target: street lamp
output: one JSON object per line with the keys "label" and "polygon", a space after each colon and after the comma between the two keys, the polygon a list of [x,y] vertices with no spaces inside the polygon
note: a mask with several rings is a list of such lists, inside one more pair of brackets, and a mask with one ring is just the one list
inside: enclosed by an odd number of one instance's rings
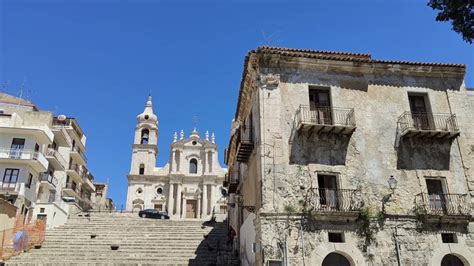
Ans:
{"label": "street lamp", "polygon": [[391,175],[388,180],[388,183],[389,187],[392,191],[393,192],[397,187],[397,180],[392,176],[394,175]]}

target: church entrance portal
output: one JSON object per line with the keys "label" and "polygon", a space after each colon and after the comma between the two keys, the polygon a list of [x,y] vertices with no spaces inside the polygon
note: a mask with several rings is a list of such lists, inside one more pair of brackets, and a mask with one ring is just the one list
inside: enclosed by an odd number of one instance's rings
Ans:
{"label": "church entrance portal", "polygon": [[197,218],[197,200],[187,200],[186,203],[186,218]]}

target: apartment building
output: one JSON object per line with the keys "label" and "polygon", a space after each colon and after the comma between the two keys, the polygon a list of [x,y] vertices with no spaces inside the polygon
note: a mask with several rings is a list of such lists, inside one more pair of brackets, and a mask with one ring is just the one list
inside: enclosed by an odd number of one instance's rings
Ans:
{"label": "apartment building", "polygon": [[474,224],[472,220],[472,199],[474,195],[474,124],[472,120],[474,109],[474,93],[466,89],[464,82],[465,65],[452,64],[377,60],[366,54],[265,47],[260,47],[246,56],[231,137],[225,158],[229,168],[225,183],[229,191],[229,224],[237,231],[236,248],[244,265],[471,265],[474,261]]}
{"label": "apartment building", "polygon": [[47,227],[54,227],[64,223],[70,213],[92,208],[90,197],[95,188],[92,182],[93,177],[86,167],[85,146],[86,138],[76,120],[62,115],[55,117],[51,112],[39,110],[33,103],[7,94],[1,93],[0,98],[0,171],[2,175],[0,186],[0,196],[18,207],[17,214],[25,215],[29,219],[47,219]]}

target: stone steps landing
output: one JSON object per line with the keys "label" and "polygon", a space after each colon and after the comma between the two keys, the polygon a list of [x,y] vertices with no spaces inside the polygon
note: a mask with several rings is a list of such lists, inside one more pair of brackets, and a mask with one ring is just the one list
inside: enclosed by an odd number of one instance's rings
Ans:
{"label": "stone steps landing", "polygon": [[[222,223],[216,223],[212,226],[202,226],[202,221],[187,221],[160,220],[140,218],[136,215],[111,213],[93,213],[88,217],[74,216],[64,225],[47,232],[43,246],[39,249],[34,249],[22,254],[7,261],[7,265],[155,265],[239,265],[238,261],[230,255],[230,249],[226,245],[226,226]],[[119,249],[114,251],[110,249],[111,244],[119,245]],[[90,237],[96,235],[95,239]]]}

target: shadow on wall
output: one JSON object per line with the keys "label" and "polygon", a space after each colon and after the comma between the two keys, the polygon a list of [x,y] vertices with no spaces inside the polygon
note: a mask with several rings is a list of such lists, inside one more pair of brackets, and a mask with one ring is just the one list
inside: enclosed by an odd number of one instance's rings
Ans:
{"label": "shadow on wall", "polygon": [[[201,226],[206,227],[212,227],[212,230],[207,234],[203,234],[203,239],[197,248],[195,252],[196,256],[194,259],[190,259],[188,265],[199,266],[204,265],[227,265],[227,261],[224,260],[232,254],[232,248],[227,241],[227,236],[225,223],[221,222],[206,222]],[[226,262],[223,264],[222,261]]]}
{"label": "shadow on wall", "polygon": [[423,139],[411,138],[409,139],[401,139],[399,145],[397,155],[397,169],[412,170],[420,169],[443,170],[449,170],[451,145],[452,141],[429,139]]}
{"label": "shadow on wall", "polygon": [[338,165],[345,165],[348,146],[350,140],[350,136],[329,134],[323,133],[319,135],[315,133],[308,132],[295,134],[291,147],[290,156],[290,164],[306,165],[309,164]]}
{"label": "shadow on wall", "polygon": [[462,78],[457,78],[443,77],[439,78],[431,76],[423,77],[419,77],[407,75],[395,75],[391,74],[389,75],[375,75],[373,79],[369,82],[369,86],[382,86],[405,87],[416,87],[427,88],[439,91],[444,91],[448,89],[450,90],[459,91],[462,84],[463,80]]}

